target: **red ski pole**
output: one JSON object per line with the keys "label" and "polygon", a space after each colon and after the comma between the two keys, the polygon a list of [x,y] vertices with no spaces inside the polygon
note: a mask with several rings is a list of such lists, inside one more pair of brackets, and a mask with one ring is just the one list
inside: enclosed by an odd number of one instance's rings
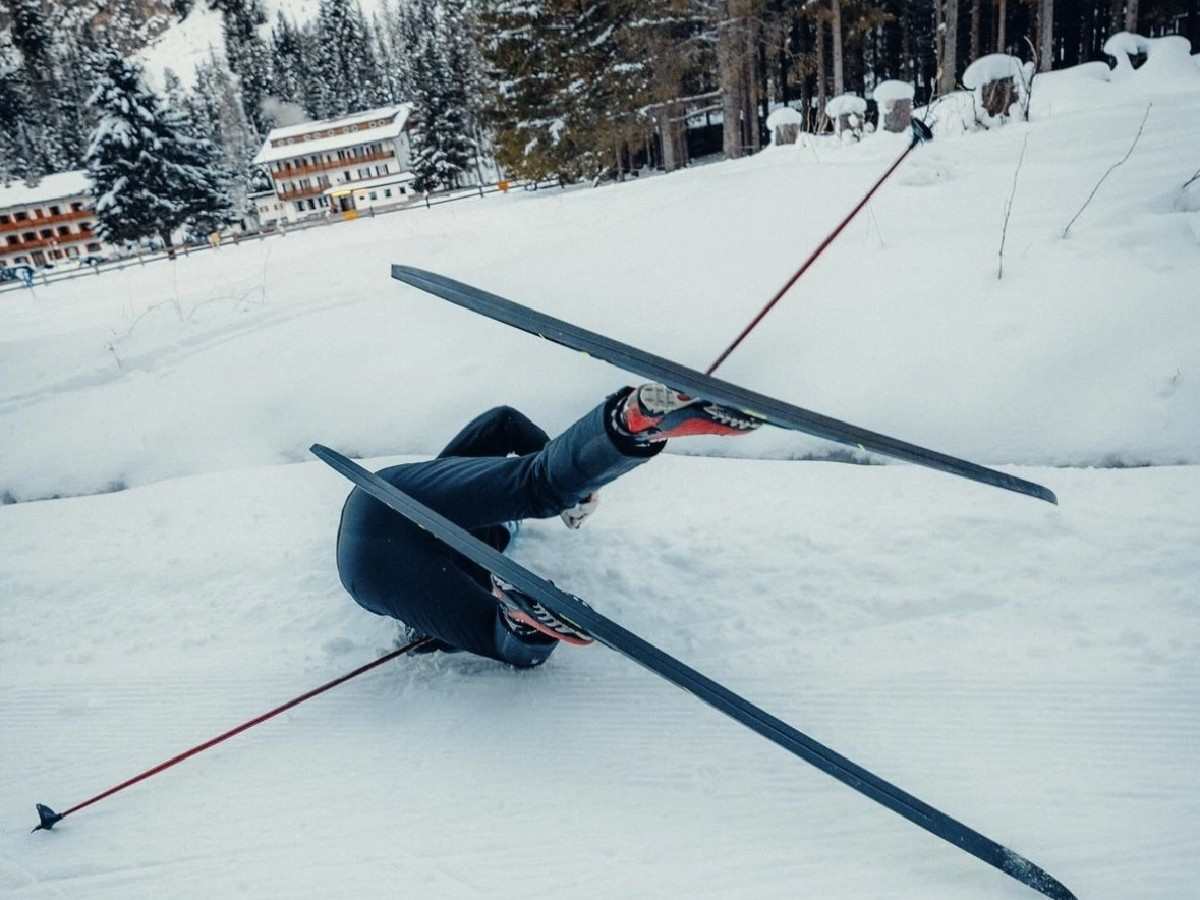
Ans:
{"label": "red ski pole", "polygon": [[706,370],[705,374],[712,375],[716,370],[770,311],[784,295],[803,275],[824,251],[840,234],[868,202],[876,191],[900,165],[918,144],[932,139],[932,133],[924,123],[917,119],[911,119],[912,139],[908,147],[872,186],[854,208],[812,252],[802,265],[777,292],[735,339]]}
{"label": "red ski pole", "polygon": [[41,823],[31,831],[49,830],[62,819],[71,814],[180,763],[189,758],[328,690],[415,649],[431,640],[431,638],[421,638],[410,642],[402,647],[327,683],[305,693],[269,711],[184,752],[60,813],[43,804],[35,804]]}

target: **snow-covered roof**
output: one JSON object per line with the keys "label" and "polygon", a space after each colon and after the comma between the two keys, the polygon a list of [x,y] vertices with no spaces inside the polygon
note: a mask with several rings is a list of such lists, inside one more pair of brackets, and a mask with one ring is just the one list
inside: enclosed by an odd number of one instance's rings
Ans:
{"label": "snow-covered roof", "polygon": [[915,95],[914,86],[909,82],[893,79],[888,79],[876,86],[873,92],[873,99],[881,106],[889,106],[899,100],[912,100]]}
{"label": "snow-covered roof", "polygon": [[403,172],[374,178],[333,185],[322,192],[327,195],[343,194],[364,189],[372,189],[410,182],[415,178],[412,172]]}
{"label": "snow-covered roof", "polygon": [[803,117],[800,112],[789,106],[783,106],[771,112],[766,121],[766,126],[770,131],[782,125],[795,124],[803,124]]}
{"label": "snow-covered roof", "polygon": [[0,209],[36,204],[78,195],[88,195],[91,191],[91,183],[84,169],[44,176],[35,187],[28,187],[24,181],[18,180],[6,186],[0,183]]}
{"label": "snow-covered roof", "polygon": [[[403,132],[412,108],[409,103],[365,111],[341,118],[311,122],[274,129],[270,133],[253,162],[260,165],[286,159],[331,151],[374,141],[394,139]],[[386,124],[280,146],[272,146],[273,141],[308,134],[355,126],[376,120],[387,120]]]}
{"label": "snow-covered roof", "polygon": [[867,104],[863,98],[851,93],[845,93],[829,100],[826,105],[825,111],[828,116],[833,117],[852,114],[862,114],[866,112]]}
{"label": "snow-covered roof", "polygon": [[1022,82],[1023,63],[1017,58],[1008,54],[994,53],[983,56],[971,63],[963,73],[962,82],[965,87],[972,89],[981,87],[989,82],[1011,78],[1020,83]]}

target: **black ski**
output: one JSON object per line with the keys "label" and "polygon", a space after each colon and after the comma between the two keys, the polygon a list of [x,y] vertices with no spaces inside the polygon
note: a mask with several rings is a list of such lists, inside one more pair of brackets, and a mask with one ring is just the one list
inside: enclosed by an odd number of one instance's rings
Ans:
{"label": "black ski", "polygon": [[736,721],[924,829],[984,861],[1044,895],[1061,900],[1075,900],[1067,888],[1034,863],[959,822],[854,763],[676,659],[596,611],[576,597],[564,591],[480,541],[460,527],[342,455],[322,445],[314,444],[311,451],[365,492],[415,523],[455,550],[532,597],[554,612],[589,633],[594,639],[690,693]]}
{"label": "black ski", "polygon": [[975,481],[1056,503],[1056,495],[1046,487],[986,467],[837,420],[733,384],[539,312],[499,296],[437,274],[408,266],[392,265],[392,277],[485,316],[598,358],[626,371],[657,381],[696,397],[738,409],[776,427],[797,431],[964,477]]}

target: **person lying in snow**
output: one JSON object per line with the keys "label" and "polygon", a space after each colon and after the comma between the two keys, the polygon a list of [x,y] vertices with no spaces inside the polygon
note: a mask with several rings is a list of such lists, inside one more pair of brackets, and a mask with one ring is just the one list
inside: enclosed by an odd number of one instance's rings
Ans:
{"label": "person lying in snow", "polygon": [[[760,423],[735,410],[685,396],[662,385],[653,383],[617,391],[553,440],[518,410],[503,405],[473,419],[433,461],[387,467],[376,474],[503,553],[521,519],[560,516],[569,527],[577,529],[598,505],[600,488],[659,454],[669,438],[702,435],[738,436],[755,430]],[[586,635],[356,487],[344,504],[337,539],[337,564],[342,584],[358,604],[372,613],[397,619],[414,633],[434,639],[421,650],[467,651],[524,668],[542,664],[561,640],[582,645],[591,642]]]}

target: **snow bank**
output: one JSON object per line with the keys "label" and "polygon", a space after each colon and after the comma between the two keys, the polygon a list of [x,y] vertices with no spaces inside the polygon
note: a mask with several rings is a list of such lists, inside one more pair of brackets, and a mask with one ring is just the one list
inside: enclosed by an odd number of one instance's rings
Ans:
{"label": "snow bank", "polygon": [[1152,87],[1159,90],[1169,90],[1193,91],[1200,88],[1200,72],[1193,63],[1190,42],[1182,36],[1173,35],[1149,40],[1148,60],[1134,74],[1134,79],[1141,81],[1143,87]]}
{"label": "snow bank", "polygon": [[[813,140],[804,154],[769,154],[642,180],[611,191],[517,191],[250,242],[184,258],[0,295],[0,433],[11,435],[0,455],[0,496],[21,499],[92,492],[213,470],[303,460],[314,439],[357,454],[436,453],[465,420],[497,402],[516,404],[553,431],[630,375],[488,322],[389,280],[395,261],[440,271],[702,369],[738,332],[903,147],[882,137],[830,153],[832,138]],[[1200,460],[1200,321],[1193,302],[1200,269],[1195,235],[1172,203],[1155,200],[1196,170],[1188,149],[1200,144],[1200,93],[1164,92],[1134,155],[1107,183],[1066,246],[1056,238],[1104,170],[1125,153],[1146,105],[1140,97],[1067,116],[1056,112],[1064,99],[1039,78],[1034,94],[1055,103],[1055,113],[1034,123],[1009,232],[1005,280],[994,279],[998,229],[1024,130],[935,142],[907,161],[861,215],[720,370],[724,377],[828,415],[985,463],[1126,464]],[[681,444],[677,450],[781,458],[845,453],[819,440],[765,430],[741,441]],[[738,216],[737,253],[729,252],[727,220]]]}
{"label": "snow bank", "polygon": [[[1121,32],[1110,37],[1104,45],[1104,52],[1115,59],[1116,67],[1112,72],[1112,80],[1123,83],[1130,83],[1144,90],[1192,90],[1200,86],[1200,72],[1194,64],[1190,42],[1182,36],[1174,35],[1158,38],[1151,38],[1128,32]],[[1140,54],[1147,55],[1146,61],[1136,70],[1132,67],[1131,57]]]}

